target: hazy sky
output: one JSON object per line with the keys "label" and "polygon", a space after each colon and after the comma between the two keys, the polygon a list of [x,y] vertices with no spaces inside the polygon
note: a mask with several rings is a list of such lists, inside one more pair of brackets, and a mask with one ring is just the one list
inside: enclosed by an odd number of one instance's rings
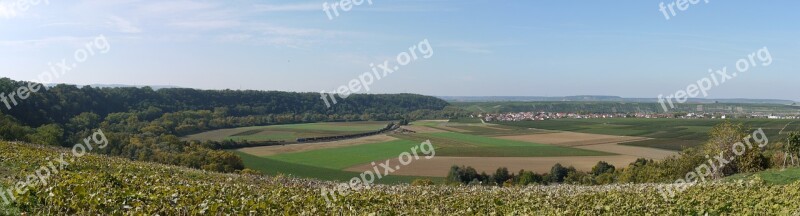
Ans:
{"label": "hazy sky", "polygon": [[659,94],[670,94],[710,75],[707,69],[735,68],[736,61],[766,46],[774,60],[769,67],[757,67],[709,91],[709,98],[768,98],[800,100],[798,95],[800,36],[800,2],[793,0],[771,1],[701,1],[667,20],[659,8],[660,1],[640,0],[612,1],[560,1],[378,0],[356,6],[331,20],[322,8],[324,1],[255,1],[233,0],[198,1],[182,0],[52,0],[22,9],[11,5],[16,1],[0,0],[0,51],[0,76],[21,80],[36,80],[38,75],[63,59],[73,59],[75,52],[100,35],[105,36],[112,47],[107,54],[98,53],[54,81],[60,83],[89,84],[134,84],[171,85],[207,89],[247,89],[315,92],[332,90],[371,70],[370,63],[379,64],[427,38],[435,53],[428,59],[422,58],[373,84],[369,93],[418,93],[430,95],[479,96],[497,95],[522,96],[613,95],[628,97],[655,97]]}

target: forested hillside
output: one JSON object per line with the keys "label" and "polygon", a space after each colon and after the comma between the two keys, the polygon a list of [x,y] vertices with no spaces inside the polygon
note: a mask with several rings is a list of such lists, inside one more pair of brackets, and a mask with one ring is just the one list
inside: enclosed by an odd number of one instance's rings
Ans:
{"label": "forested hillside", "polygon": [[[89,135],[92,130],[103,129],[111,143],[102,153],[121,156],[131,159],[157,162],[218,171],[232,171],[242,168],[241,160],[235,155],[227,152],[213,150],[210,143],[186,142],[180,141],[179,136],[214,129],[247,126],[327,121],[391,120],[425,118],[446,118],[459,114],[459,110],[447,107],[449,103],[433,97],[409,94],[381,95],[352,95],[328,109],[318,93],[293,93],[289,92],[179,89],[123,88],[107,88],[79,87],[72,85],[58,85],[48,89],[42,88],[25,99],[16,96],[14,105],[9,99],[10,108],[0,101],[0,139],[25,141],[43,144],[70,147]],[[29,83],[0,78],[0,92],[11,98],[11,93],[29,85]]]}

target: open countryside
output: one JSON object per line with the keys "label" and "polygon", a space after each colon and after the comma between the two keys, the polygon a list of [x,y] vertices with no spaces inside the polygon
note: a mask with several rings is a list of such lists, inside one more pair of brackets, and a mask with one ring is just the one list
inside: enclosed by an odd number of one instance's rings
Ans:
{"label": "open countryside", "polygon": [[313,1],[279,0],[220,1],[206,0],[80,0],[76,1],[0,0],[0,59],[0,216],[173,216],[367,215],[372,216],[478,216],[777,215],[800,216],[800,49],[800,0],[752,1],[667,0],[657,1],[496,1],[418,0],[396,1],[351,0]]}

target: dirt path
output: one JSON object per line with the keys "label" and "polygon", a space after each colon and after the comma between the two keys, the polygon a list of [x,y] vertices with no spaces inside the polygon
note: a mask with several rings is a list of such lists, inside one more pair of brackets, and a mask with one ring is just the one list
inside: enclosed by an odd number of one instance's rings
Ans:
{"label": "dirt path", "polygon": [[792,123],[794,123],[794,121],[787,123],[778,134],[783,134],[783,131]]}

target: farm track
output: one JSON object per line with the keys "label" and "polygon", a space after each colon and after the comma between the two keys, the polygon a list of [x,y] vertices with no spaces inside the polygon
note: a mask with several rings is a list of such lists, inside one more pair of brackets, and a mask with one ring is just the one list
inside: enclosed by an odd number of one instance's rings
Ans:
{"label": "farm track", "polygon": [[784,130],[791,124],[796,122],[793,121],[788,123],[780,130],[778,134],[783,134],[784,134]]}

